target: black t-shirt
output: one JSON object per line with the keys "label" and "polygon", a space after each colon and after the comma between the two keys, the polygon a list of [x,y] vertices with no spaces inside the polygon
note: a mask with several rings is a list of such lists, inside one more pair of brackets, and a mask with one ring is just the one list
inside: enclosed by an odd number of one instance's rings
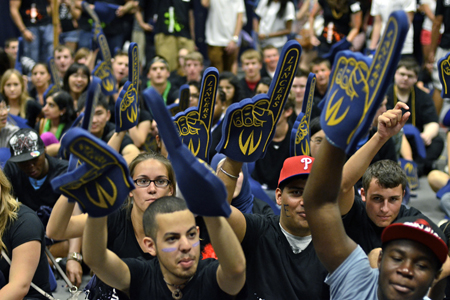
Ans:
{"label": "black t-shirt", "polygon": [[[173,300],[172,293],[167,286],[163,278],[160,266],[158,259],[154,259],[149,261],[145,261],[141,259],[128,258],[123,260],[128,266],[131,274],[130,293],[130,299],[137,300],[146,300],[150,299],[167,300]],[[232,299],[234,298],[221,290],[217,283],[216,274],[219,263],[216,259],[199,260],[197,271],[193,278],[190,280],[182,290],[183,300],[193,299],[191,300],[208,299],[220,300],[223,299]]]}
{"label": "black t-shirt", "polygon": [[241,244],[246,258],[247,266],[247,281],[242,291],[238,294],[237,299],[316,299],[329,299],[329,287],[324,282],[327,272],[325,268],[321,263],[315,252],[312,241],[303,252],[294,254],[287,239],[281,230],[279,222],[279,216],[269,215],[244,214],[247,224],[246,234]]}
{"label": "black t-shirt", "polygon": [[[414,125],[421,133],[425,125],[431,122],[439,122],[438,116],[431,96],[420,89],[415,85],[414,86],[412,91],[410,94],[407,104],[411,113],[411,115],[406,123]],[[390,85],[386,94],[388,101],[386,105],[388,110],[394,108],[398,100],[397,96],[394,92],[394,85]],[[404,114],[407,111],[402,109]]]}
{"label": "black t-shirt", "polygon": [[267,188],[271,190],[275,190],[278,185],[279,175],[282,168],[284,162],[286,158],[290,157],[290,136],[292,127],[289,123],[289,128],[284,139],[280,142],[276,142],[272,141],[268,146],[264,158],[260,159],[255,162],[255,167],[253,173],[250,175],[261,184],[267,185]]}
{"label": "black t-shirt", "polygon": [[[47,12],[47,5],[49,5],[48,0],[22,0],[19,10],[19,12],[22,18],[23,22],[26,27],[40,26],[49,24],[51,23],[51,19]],[[31,6],[35,6],[36,10],[36,14],[34,17],[32,14],[34,8]]]}
{"label": "black t-shirt", "polygon": [[448,49],[450,48],[450,2],[446,0],[438,0],[436,1],[436,5],[435,16],[443,15],[443,22],[445,30],[444,31],[441,38],[440,45],[439,45],[441,48]]}
{"label": "black t-shirt", "polygon": [[121,208],[108,216],[107,224],[108,230],[108,238],[107,247],[121,258],[134,258],[143,257],[146,261],[155,258],[148,253],[143,252],[136,238],[130,214],[126,208]]}
{"label": "black t-shirt", "polygon": [[[367,215],[365,203],[357,196],[351,209],[346,215],[342,217],[345,229],[349,237],[354,241],[361,246],[367,255],[373,249],[381,247],[381,235],[384,228],[379,227],[374,224]],[[402,204],[399,213],[397,217],[394,221],[403,217],[421,215],[421,212],[413,207],[408,208]]]}
{"label": "black t-shirt", "polygon": [[52,179],[66,173],[68,164],[68,161],[57,159],[45,154],[48,161],[49,167],[47,176],[44,182],[40,188],[36,190],[34,188],[31,184],[27,175],[18,168],[17,164],[8,160],[6,163],[3,171],[9,179],[13,188],[13,193],[18,199],[22,203],[26,205],[33,210],[36,211],[43,205],[53,207],[61,194],[54,192],[50,183]]}
{"label": "black t-shirt", "polygon": [[139,0],[139,5],[142,10],[144,21],[144,22],[148,22],[151,18],[152,20],[155,13],[156,0]]}
{"label": "black t-shirt", "polygon": [[[162,1],[157,1],[156,7],[156,11],[158,16],[156,23],[155,33],[163,33],[166,35],[178,36],[187,38],[191,39],[190,29],[189,24],[189,10],[193,10],[193,1],[189,0],[166,0]],[[173,16],[171,17],[170,11],[173,11]],[[173,10],[169,9],[173,6]]]}
{"label": "black t-shirt", "polygon": [[[33,278],[32,282],[48,293],[50,293],[49,274],[49,270],[47,258],[45,252],[44,228],[36,213],[24,205],[21,205],[17,213],[17,219],[7,225],[2,237],[2,240],[6,247],[6,253],[12,261],[13,248],[14,249],[28,242],[35,241],[39,241],[41,244],[40,260]],[[5,259],[0,259],[0,270],[4,275],[7,283],[9,280],[10,266]],[[26,297],[29,297],[35,299],[48,299],[31,287]]]}
{"label": "black t-shirt", "polygon": [[327,43],[328,27],[329,23],[333,23],[333,29],[332,39],[330,44],[335,44],[333,43],[340,41],[343,37],[347,36],[350,30],[351,19],[351,15],[361,11],[360,2],[353,0],[349,0],[348,3],[347,12],[337,11],[331,8],[326,0],[319,0],[319,3],[323,10],[324,24],[324,28],[322,34],[319,38],[320,42]]}
{"label": "black t-shirt", "polygon": [[72,16],[69,5],[63,2],[60,5],[59,9],[59,13],[61,28],[62,32],[67,32],[71,31],[76,30],[73,23]]}
{"label": "black t-shirt", "polygon": [[[115,131],[115,124],[111,123],[112,122],[107,122],[104,129],[101,140],[107,143],[112,136]],[[131,138],[126,134],[123,139],[119,150],[119,153],[122,153],[123,149],[130,144],[133,144],[133,142]]]}

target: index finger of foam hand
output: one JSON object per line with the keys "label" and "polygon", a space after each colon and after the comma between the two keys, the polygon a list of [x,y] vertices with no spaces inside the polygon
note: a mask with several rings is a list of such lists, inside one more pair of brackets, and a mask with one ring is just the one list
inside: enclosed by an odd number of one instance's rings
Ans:
{"label": "index finger of foam hand", "polygon": [[100,30],[100,31],[97,35],[97,39],[102,56],[104,62],[109,62],[111,61],[111,55],[107,41],[107,40],[102,30]]}
{"label": "index finger of foam hand", "polygon": [[443,57],[438,61],[437,66],[439,79],[441,83],[442,87],[441,96],[443,98],[448,98],[450,79],[450,52]]}
{"label": "index finger of foam hand", "polygon": [[138,47],[137,43],[131,42],[128,50],[129,62],[129,69],[130,67],[129,75],[129,79],[128,79],[133,85],[137,92],[139,89],[138,90],[139,74],[139,58]]}
{"label": "index finger of foam hand", "polygon": [[276,123],[283,109],[291,88],[299,62],[302,51],[300,44],[294,40],[290,40],[285,45],[282,51],[267,95],[269,98],[269,108],[272,112],[274,117],[274,122]]}
{"label": "index finger of foam hand", "polygon": [[185,84],[180,87],[179,98],[179,107],[180,111],[184,111],[185,110],[189,107],[190,95],[189,85]]}
{"label": "index finger of foam hand", "polygon": [[212,120],[216,97],[217,93],[218,83],[219,74],[216,68],[210,67],[205,70],[203,76],[200,91],[198,108],[199,116],[199,120],[201,120],[206,124],[208,129],[211,127]]}
{"label": "index finger of foam hand", "polygon": [[158,125],[158,129],[161,136],[168,151],[179,148],[182,144],[177,131],[175,127],[174,123],[169,113],[164,104],[164,101],[160,94],[152,87],[147,89],[143,93],[144,100],[149,108],[152,110],[155,120]]}
{"label": "index finger of foam hand", "polygon": [[90,130],[90,127],[94,113],[98,100],[98,99],[100,92],[101,81],[99,77],[93,76],[87,91],[87,95],[84,113],[84,116],[81,127],[82,128],[88,131]]}
{"label": "index finger of foam hand", "polygon": [[301,111],[307,115],[309,111],[309,115],[311,114],[313,102],[314,100],[314,96],[316,81],[316,77],[314,73],[310,73],[308,76],[307,83],[305,88],[305,92],[303,101],[302,105],[302,109]]}

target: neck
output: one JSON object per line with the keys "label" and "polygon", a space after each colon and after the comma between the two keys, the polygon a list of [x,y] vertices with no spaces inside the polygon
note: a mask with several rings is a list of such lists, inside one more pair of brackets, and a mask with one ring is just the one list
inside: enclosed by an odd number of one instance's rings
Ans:
{"label": "neck", "polygon": [[145,236],[142,219],[143,221],[143,212],[136,207],[136,205],[133,205],[133,207],[131,210],[131,220],[132,222],[135,235],[138,241],[142,241]]}
{"label": "neck", "polygon": [[102,130],[97,133],[94,133],[93,135],[98,138],[101,139],[102,136],[104,131],[104,127]]}
{"label": "neck", "polygon": [[280,214],[280,223],[283,229],[287,231],[289,233],[295,236],[300,237],[306,237],[311,235],[311,231],[310,231],[309,227],[303,228],[298,227],[300,228],[291,229],[284,225],[283,218],[282,214],[281,216]]}
{"label": "neck", "polygon": [[76,93],[71,91],[70,94],[75,102],[76,99],[77,101],[80,95],[80,93]]}
{"label": "neck", "polygon": [[163,94],[167,86],[167,82],[162,83],[164,84],[156,85],[152,84],[152,88],[153,86],[157,92],[161,95]]}
{"label": "neck", "polygon": [[60,123],[60,118],[55,118],[57,119],[51,119],[51,127],[58,127]]}
{"label": "neck", "polygon": [[258,82],[261,78],[260,74],[258,72],[257,75],[253,77],[247,77],[246,75],[245,79],[246,81],[254,83],[254,82]]}
{"label": "neck", "polygon": [[402,101],[406,98],[407,101],[410,95],[410,89],[400,89],[396,84],[397,93],[397,97],[401,98]]}
{"label": "neck", "polygon": [[319,93],[319,94],[324,95],[325,95],[325,94],[327,90],[328,85],[316,85],[316,88]]}
{"label": "neck", "polygon": [[39,86],[41,87],[36,87],[36,90],[39,95],[41,95],[45,92],[49,85],[47,84],[48,85]]}

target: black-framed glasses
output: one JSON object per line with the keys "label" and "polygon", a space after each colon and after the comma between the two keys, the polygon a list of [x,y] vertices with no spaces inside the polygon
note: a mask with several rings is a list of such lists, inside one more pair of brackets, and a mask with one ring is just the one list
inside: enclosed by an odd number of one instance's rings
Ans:
{"label": "black-framed glasses", "polygon": [[151,180],[147,178],[139,178],[133,181],[137,186],[142,187],[147,187],[153,182],[157,188],[164,188],[168,186],[171,183],[170,180],[164,178],[154,179],[156,180]]}

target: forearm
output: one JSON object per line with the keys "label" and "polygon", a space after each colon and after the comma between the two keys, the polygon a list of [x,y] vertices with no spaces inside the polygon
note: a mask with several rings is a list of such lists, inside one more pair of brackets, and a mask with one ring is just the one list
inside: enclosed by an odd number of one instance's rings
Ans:
{"label": "forearm", "polygon": [[5,300],[20,300],[24,299],[24,298],[28,292],[30,286],[24,286],[23,284],[19,284],[8,282],[4,287],[0,289],[0,299]]}
{"label": "forearm", "polygon": [[115,132],[112,136],[108,142],[108,145],[118,152],[120,151],[120,147],[124,137],[125,137],[126,131],[122,131],[120,132]]}
{"label": "forearm", "polygon": [[74,202],[69,202],[66,196],[61,195],[58,200],[54,206],[47,225],[46,229],[46,233],[49,238],[58,240],[66,239],[66,233],[75,204]]}
{"label": "forearm", "polygon": [[434,54],[437,48],[439,38],[440,34],[440,29],[442,22],[443,17],[442,16],[438,16],[437,18],[436,16],[433,22],[431,34],[431,44],[430,49],[433,54]]}
{"label": "forearm", "polygon": [[227,191],[227,201],[231,204],[234,192],[236,186],[237,178],[233,178],[228,175],[219,169],[221,169],[221,168],[226,172],[234,176],[238,177],[243,164],[244,163],[235,161],[229,158],[226,158],[221,166],[219,162],[217,173],[216,171],[217,176],[221,179],[225,186]]}
{"label": "forearm", "polygon": [[26,30],[26,26],[25,26],[18,10],[11,7],[10,10],[11,17],[13,21],[21,33]]}
{"label": "forearm", "polygon": [[134,127],[129,129],[129,134],[135,145],[139,148],[144,144],[148,134],[149,134],[151,125],[150,121],[144,121]]}
{"label": "forearm", "polygon": [[194,14],[193,10],[189,10],[189,23],[191,38],[194,42],[195,44],[195,21]]}
{"label": "forearm", "polygon": [[145,23],[143,19],[142,13],[139,9],[135,14],[136,21],[137,21],[140,27],[143,27],[144,22]]}
{"label": "forearm", "polygon": [[352,27],[350,31],[347,36],[347,41],[352,42],[355,37],[359,34],[362,22],[362,13],[361,11],[353,14],[352,15]]}
{"label": "forearm", "polygon": [[436,122],[432,122],[425,125],[424,126],[423,134],[424,134],[431,138],[431,139],[437,136],[439,132],[439,124]]}
{"label": "forearm", "polygon": [[375,49],[376,48],[380,37],[381,29],[381,22],[376,22],[373,27],[372,35],[370,44],[369,48],[371,49]]}
{"label": "forearm", "polygon": [[107,217],[96,218],[88,217],[86,221],[85,231],[84,229],[82,244],[83,243],[82,250],[83,248],[84,259],[86,263],[95,273],[104,266],[106,265],[107,251]]}
{"label": "forearm", "polygon": [[239,36],[242,29],[243,23],[243,13],[239,13],[237,16],[237,18],[236,22],[233,36]]}

